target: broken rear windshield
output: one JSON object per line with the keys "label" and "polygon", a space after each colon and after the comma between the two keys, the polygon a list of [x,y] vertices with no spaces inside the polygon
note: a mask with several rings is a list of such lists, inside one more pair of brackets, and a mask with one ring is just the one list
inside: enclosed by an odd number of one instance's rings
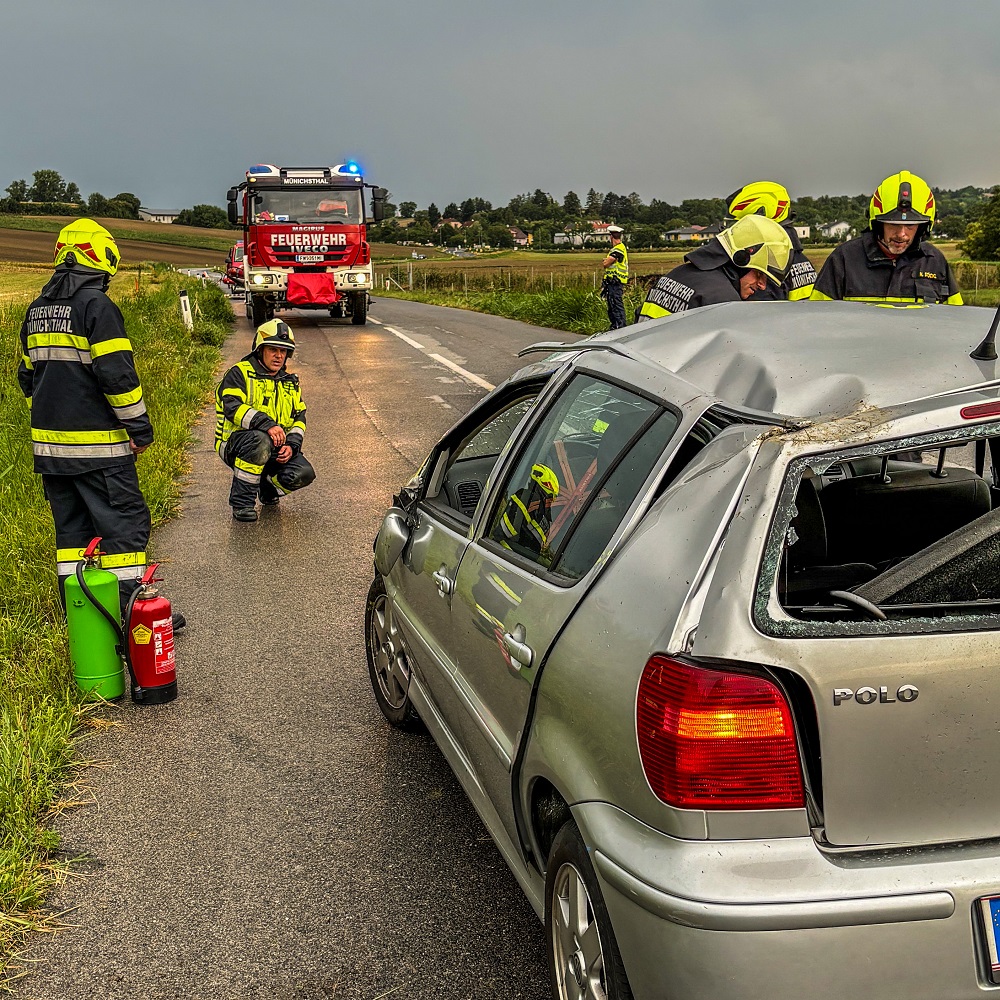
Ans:
{"label": "broken rear windshield", "polygon": [[755,602],[755,621],[768,634],[803,636],[1000,628],[1000,428],[980,427],[944,434],[796,460],[789,467],[759,580]]}

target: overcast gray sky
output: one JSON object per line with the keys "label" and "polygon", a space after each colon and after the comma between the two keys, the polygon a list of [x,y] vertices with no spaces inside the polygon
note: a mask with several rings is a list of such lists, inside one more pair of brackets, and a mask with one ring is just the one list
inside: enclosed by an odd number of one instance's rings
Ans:
{"label": "overcast gray sky", "polygon": [[357,158],[370,180],[423,207],[480,196],[498,205],[539,187],[561,200],[567,191],[638,192],[645,202],[725,195],[745,181],[769,177],[783,182],[794,196],[868,192],[887,174],[906,167],[942,188],[1000,183],[1000,4],[995,0],[872,2],[673,0],[501,0],[489,4],[461,0],[144,0],[11,0],[5,7],[0,75],[0,188],[41,168],[56,169],[86,194],[132,192],[153,208],[183,208],[198,203],[225,204],[225,192],[255,162],[311,166]]}

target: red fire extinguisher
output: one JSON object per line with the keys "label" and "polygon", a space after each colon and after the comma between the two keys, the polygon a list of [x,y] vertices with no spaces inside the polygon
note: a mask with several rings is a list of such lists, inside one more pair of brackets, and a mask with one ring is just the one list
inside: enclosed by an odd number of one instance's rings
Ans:
{"label": "red fire extinguisher", "polygon": [[153,584],[160,581],[153,576],[159,564],[154,562],[147,569],[128,603],[124,617],[127,640],[125,644],[125,658],[131,680],[131,693],[133,701],[145,704],[168,703],[177,697],[177,689],[171,605],[168,599],[161,595]]}

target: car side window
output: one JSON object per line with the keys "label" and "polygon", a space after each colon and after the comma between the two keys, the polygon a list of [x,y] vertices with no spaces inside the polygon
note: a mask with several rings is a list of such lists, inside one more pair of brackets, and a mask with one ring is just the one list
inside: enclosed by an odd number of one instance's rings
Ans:
{"label": "car side window", "polygon": [[598,560],[678,426],[678,419],[673,412],[665,410],[622,457],[599,492],[582,515],[575,529],[568,539],[552,569],[559,575],[574,580],[582,578]]}
{"label": "car side window", "polygon": [[[487,538],[544,568],[557,570],[562,549],[586,511],[596,507],[609,513],[585,519],[596,536],[610,537],[645,477],[636,482],[638,467],[615,478],[622,463],[623,454],[635,452],[637,462],[646,463],[646,474],[677,424],[677,418],[656,403],[620,387],[586,375],[578,375],[568,384],[534,432],[500,491],[501,499],[491,520]],[[582,565],[589,558],[596,559],[604,545],[594,554],[582,539],[572,550],[569,575],[582,575],[589,567]],[[635,449],[660,413],[668,418],[646,448]],[[621,498],[611,495],[612,481],[622,492]],[[633,495],[626,501],[625,494],[631,489]]]}
{"label": "car side window", "polygon": [[445,507],[465,519],[471,519],[490,475],[503,448],[534,402],[536,395],[532,393],[515,401],[491,418],[488,422],[472,432],[470,436],[456,445],[455,452],[449,459],[440,488],[432,500],[434,504]]}

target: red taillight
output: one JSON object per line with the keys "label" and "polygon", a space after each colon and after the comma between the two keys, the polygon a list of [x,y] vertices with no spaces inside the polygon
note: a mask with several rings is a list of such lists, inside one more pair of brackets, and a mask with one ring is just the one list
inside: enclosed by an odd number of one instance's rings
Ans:
{"label": "red taillight", "polygon": [[655,794],[669,804],[680,808],[727,809],[803,808],[804,790],[797,744],[790,708],[782,691],[774,683],[759,677],[695,666],[663,656],[653,656],[644,669],[637,696],[637,727],[639,750],[646,778]]}

